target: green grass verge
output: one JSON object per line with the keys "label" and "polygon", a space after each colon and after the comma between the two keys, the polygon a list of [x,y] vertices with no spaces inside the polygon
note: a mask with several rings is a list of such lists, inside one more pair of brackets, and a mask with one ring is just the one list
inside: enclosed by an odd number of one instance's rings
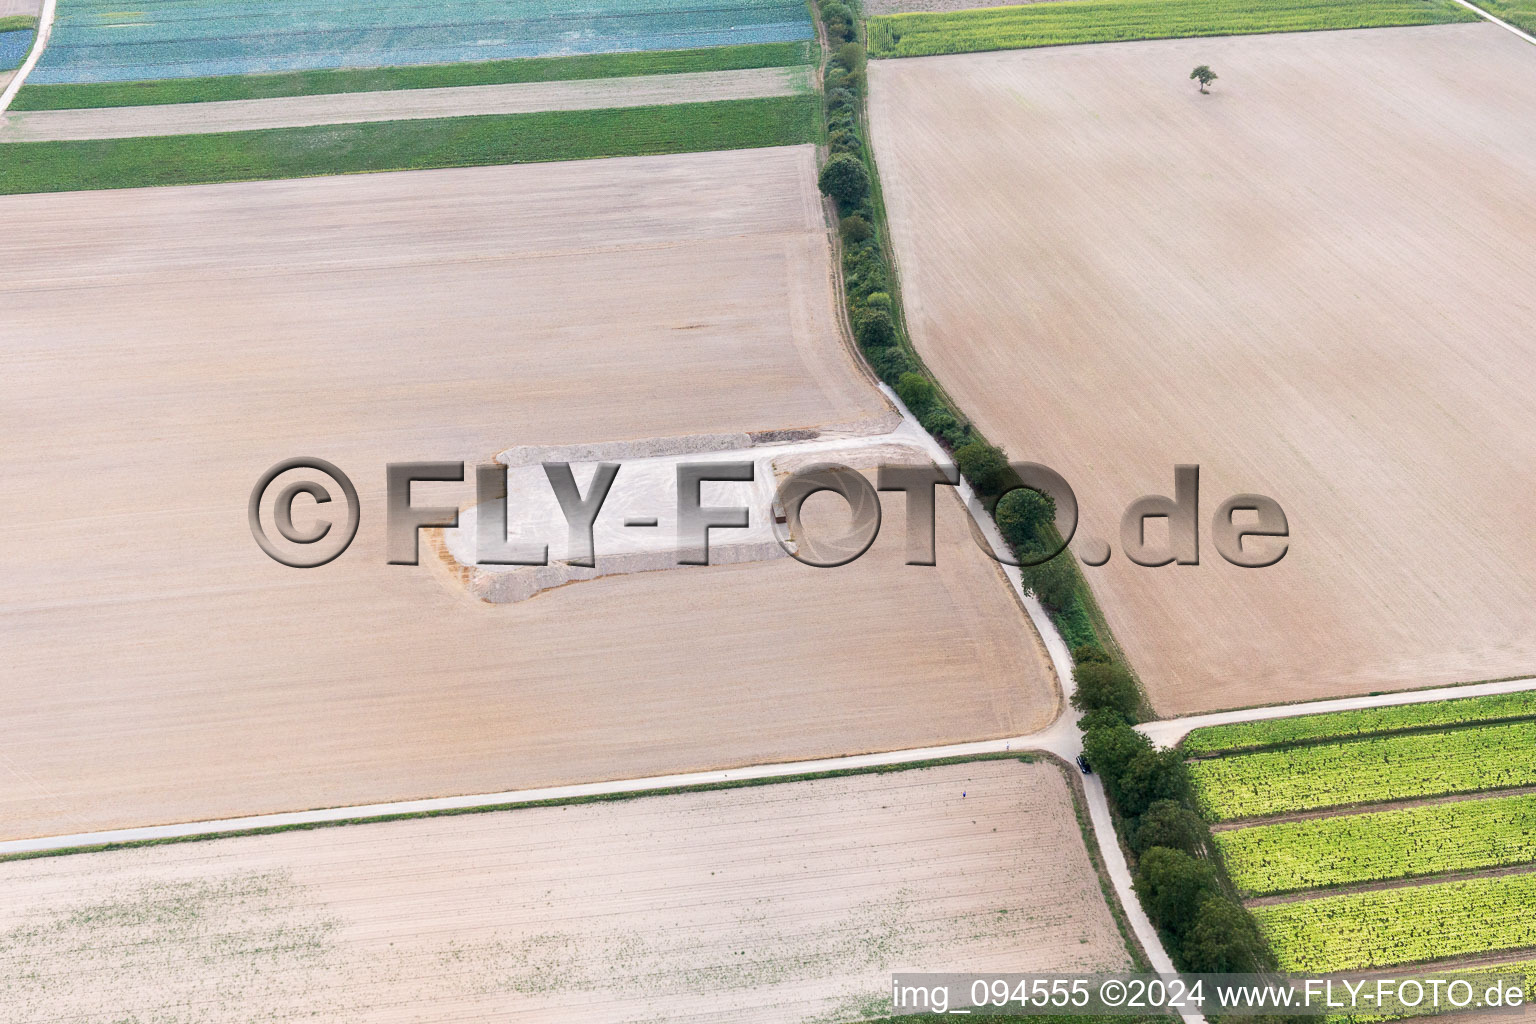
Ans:
{"label": "green grass verge", "polygon": [[795,42],[727,46],[675,51],[653,51],[377,68],[327,70],[109,83],[26,85],[18,92],[11,110],[36,110],[109,107],[284,97],[323,94],[624,77],[644,75],[804,65],[813,63],[812,42]]}
{"label": "green grass verge", "polygon": [[1283,971],[1325,973],[1415,963],[1469,955],[1536,947],[1536,874],[1523,874],[1358,893],[1254,908],[1253,913],[1273,945]]}
{"label": "green grass verge", "polygon": [[1345,885],[1501,867],[1536,862],[1536,794],[1431,805],[1356,815],[1261,825],[1213,835],[1231,879],[1247,895],[1266,895]]}
{"label": "green grass verge", "polygon": [[1181,745],[1186,754],[1196,756],[1257,750],[1332,739],[1348,738],[1446,726],[1536,718],[1536,690],[1516,693],[1467,698],[1457,698],[1418,704],[1300,716],[1289,718],[1209,727],[1193,730]]}
{"label": "green grass verge", "polygon": [[1471,0],[1479,7],[1529,33],[1536,34],[1536,0]]}
{"label": "green grass verge", "polygon": [[1527,721],[1434,733],[1414,733],[1193,761],[1188,768],[1201,808],[1213,821],[1330,807],[1536,785],[1536,722]]}
{"label": "green grass verge", "polygon": [[807,95],[632,108],[545,112],[293,128],[200,135],[10,144],[0,147],[0,194],[140,187],[418,169],[753,148],[814,142],[818,134],[818,99]]}
{"label": "green grass verge", "polygon": [[1475,14],[1447,0],[1061,0],[1054,2],[947,13],[917,13],[886,15],[868,20],[869,49],[872,57],[905,57],[1057,45],[1179,37],[1416,25],[1476,20]]}
{"label": "green grass verge", "polygon": [[13,15],[0,18],[0,32],[32,30],[36,29],[38,21],[35,16],[27,15]]}

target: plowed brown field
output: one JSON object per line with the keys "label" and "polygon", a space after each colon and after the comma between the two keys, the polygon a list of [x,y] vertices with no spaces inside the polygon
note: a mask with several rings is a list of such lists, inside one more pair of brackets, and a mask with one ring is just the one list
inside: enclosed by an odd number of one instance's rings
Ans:
{"label": "plowed brown field", "polygon": [[[960,404],[1013,457],[1048,463],[1072,481],[1085,512],[1080,536],[1113,542],[1115,559],[1087,574],[1117,635],[1163,715],[1536,673],[1536,410],[1536,316],[1530,273],[1536,254],[1536,51],[1492,25],[1472,25],[1129,43],[871,63],[872,126],[917,348]],[[1175,463],[1201,464],[1201,566],[1133,566],[1119,549],[1119,515],[1140,494],[1172,494]],[[1276,567],[1252,571],[1224,563],[1210,541],[1210,518],[1224,498],[1243,491],[1273,496],[1290,515],[1291,551]],[[1207,96],[1186,76],[1200,62],[1222,76]]]}

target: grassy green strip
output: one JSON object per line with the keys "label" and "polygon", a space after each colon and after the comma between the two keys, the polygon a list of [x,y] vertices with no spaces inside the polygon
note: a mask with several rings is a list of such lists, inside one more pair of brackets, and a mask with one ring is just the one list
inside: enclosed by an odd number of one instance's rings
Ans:
{"label": "grassy green strip", "polygon": [[36,110],[113,107],[496,84],[560,81],[802,65],[812,63],[812,42],[737,45],[674,51],[653,51],[377,68],[325,70],[110,83],[28,85],[18,92],[12,110]]}
{"label": "grassy green strip", "polygon": [[1517,693],[1454,699],[1425,703],[1301,716],[1297,717],[1208,727],[1192,731],[1181,746],[1186,754],[1196,756],[1257,750],[1319,741],[1458,725],[1536,718],[1536,690]]}
{"label": "grassy green strip", "polygon": [[1415,733],[1194,761],[1188,766],[1202,810],[1214,821],[1330,807],[1536,785],[1536,722],[1528,721],[1435,733]]}
{"label": "grassy green strip", "polygon": [[502,812],[538,807],[564,806],[625,801],[649,797],[745,788],[876,774],[882,774],[996,760],[1012,760],[1027,764],[1036,762],[1036,756],[1028,753],[994,753],[788,775],[567,798],[482,805],[473,807],[391,814],[176,837],[82,846],[0,856],[0,863],[225,839],[377,823]]}
{"label": "grassy green strip", "polygon": [[818,102],[814,95],[792,96],[633,108],[545,112],[279,129],[202,135],[9,144],[0,148],[0,194],[140,187],[418,169],[751,148],[805,143],[816,140]]}
{"label": "grassy green strip", "polygon": [[895,14],[870,19],[867,30],[872,57],[905,57],[1057,45],[1180,37],[1416,25],[1476,20],[1475,14],[1447,0],[1061,0],[1057,2],[946,13]]}
{"label": "grassy green strip", "polygon": [[1536,0],[1471,0],[1477,5],[1490,13],[1531,34],[1536,34]]}
{"label": "grassy green strip", "polygon": [[37,17],[29,15],[13,15],[0,18],[0,32],[32,30],[37,27]]}
{"label": "grassy green strip", "polygon": [[1536,947],[1536,874],[1521,874],[1335,896],[1255,908],[1253,913],[1275,949],[1282,971],[1325,973],[1415,963],[1467,955]]}
{"label": "grassy green strip", "polygon": [[1248,895],[1266,895],[1337,886],[1502,867],[1536,862],[1536,794],[1429,805],[1374,813],[1262,825],[1214,834],[1230,878]]}

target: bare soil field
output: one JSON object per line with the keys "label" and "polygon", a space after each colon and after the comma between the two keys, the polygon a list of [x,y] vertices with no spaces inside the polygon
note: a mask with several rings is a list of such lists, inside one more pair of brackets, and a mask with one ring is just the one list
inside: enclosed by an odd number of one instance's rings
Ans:
{"label": "bare soil field", "polygon": [[21,15],[40,15],[43,0],[0,0],[0,18]]}
{"label": "bare soil field", "polygon": [[615,108],[791,95],[809,88],[808,69],[790,67],[642,76],[628,78],[437,88],[94,109],[12,112],[0,116],[0,143],[190,134],[394,120],[566,110]]}
{"label": "bare soil field", "polygon": [[[500,608],[478,601],[435,563],[427,536],[418,567],[385,564],[385,463],[465,459],[468,481],[416,485],[416,504],[471,505],[475,467],[514,445],[579,443],[839,424],[862,431],[889,427],[890,409],[840,345],[810,148],[0,199],[0,325],[10,362],[0,412],[4,451],[0,722],[0,833],[5,838],[595,780],[1020,734],[1054,718],[1058,689],[1019,604],[975,544],[957,502],[941,516],[939,567],[906,567],[899,500],[874,551],[844,571],[817,570],[791,562],[699,568],[599,580]],[[361,530],[347,553],[317,570],[287,569],[258,550],[245,518],[248,494],[269,465],[298,455],[321,456],[351,475],[361,496]]]}
{"label": "bare soil field", "polygon": [[[918,349],[960,404],[1012,457],[1048,463],[1071,480],[1084,512],[1078,538],[1112,542],[1115,558],[1087,576],[1162,715],[1531,674],[1536,660],[1536,494],[1533,302],[1528,269],[1536,260],[1536,52],[1496,27],[1476,25],[1133,43],[871,63],[873,131]],[[1202,565],[1149,568],[1132,565],[1120,549],[1120,514],[1138,495],[1172,494],[1175,463],[1200,464]],[[1290,517],[1290,552],[1274,568],[1243,570],[1221,560],[1210,538],[1211,516],[1226,497],[1243,491],[1274,497]],[[1205,96],[1186,76],[1200,62],[1222,76]]]}
{"label": "bare soil field", "polygon": [[880,1012],[893,970],[966,970],[985,965],[1068,971],[1124,970],[1130,962],[1083,844],[1062,764],[1004,760],[730,790],[350,827],[0,864],[0,1021],[137,1019],[176,1022],[320,1019],[339,1022],[452,1021],[800,1021],[857,1019]]}

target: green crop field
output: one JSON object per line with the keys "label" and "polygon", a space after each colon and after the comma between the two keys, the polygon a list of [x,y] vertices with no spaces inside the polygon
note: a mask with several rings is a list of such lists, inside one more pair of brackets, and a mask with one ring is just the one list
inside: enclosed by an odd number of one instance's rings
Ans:
{"label": "green crop field", "polygon": [[1314,741],[1474,723],[1536,718],[1536,690],[1517,693],[1423,703],[1209,727],[1193,730],[1181,747],[1192,756],[1252,750]]}
{"label": "green crop field", "polygon": [[1413,733],[1192,761],[1189,767],[1201,809],[1214,821],[1346,805],[1536,785],[1536,722],[1523,721],[1436,733]]}
{"label": "green crop field", "polygon": [[811,43],[791,42],[723,46],[679,51],[648,51],[426,65],[305,71],[145,81],[74,84],[28,85],[19,90],[11,108],[17,110],[71,109],[266,98],[306,95],[588,79],[812,64]]}
{"label": "green crop field", "polygon": [[1262,825],[1214,834],[1214,838],[1233,882],[1248,895],[1264,895],[1331,886],[1490,868],[1536,862],[1536,795],[1527,795],[1455,802],[1365,814]]}
{"label": "green crop field", "polygon": [[1496,16],[1532,34],[1536,34],[1536,0],[1472,0],[1479,6]]}
{"label": "green crop field", "polygon": [[1057,45],[1164,38],[1430,24],[1477,20],[1477,15],[1447,0],[1142,0],[1061,0],[1055,2],[944,13],[902,13],[871,18],[868,23],[869,52],[872,57],[905,57]]}
{"label": "green crop field", "polygon": [[807,95],[633,108],[567,111],[399,121],[197,135],[58,142],[16,143],[0,146],[0,194],[135,187],[299,177],[375,171],[484,165],[765,147],[813,142],[818,138],[818,97]]}
{"label": "green crop field", "polygon": [[36,29],[37,25],[37,17],[30,15],[12,15],[0,17],[0,32],[23,31]]}
{"label": "green crop field", "polygon": [[1257,907],[1252,910],[1275,952],[1282,970],[1321,973],[1422,962],[1471,954],[1536,947],[1536,873],[1374,891]]}

